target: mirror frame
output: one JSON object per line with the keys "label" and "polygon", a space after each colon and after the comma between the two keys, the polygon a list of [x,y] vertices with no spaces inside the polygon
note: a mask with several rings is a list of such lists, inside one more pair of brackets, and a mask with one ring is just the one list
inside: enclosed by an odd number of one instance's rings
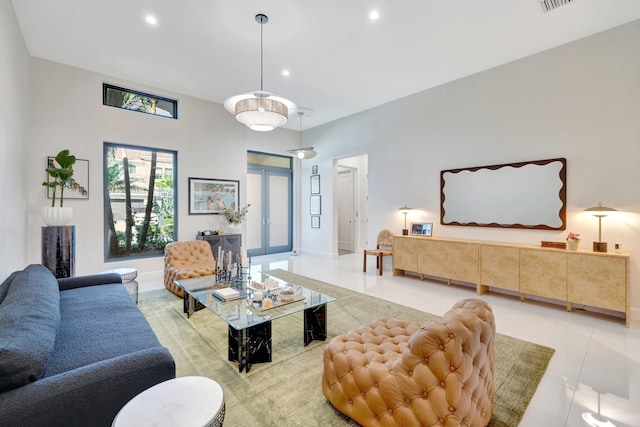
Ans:
{"label": "mirror frame", "polygon": [[[566,230],[566,158],[555,158],[551,159],[513,163],[455,169],[445,170],[440,171],[440,214],[440,224],[445,225],[470,226],[481,227],[510,228],[548,230]],[[501,168],[510,167],[517,169],[527,165],[534,165],[543,166],[551,164],[559,161],[562,165],[559,174],[559,178],[562,184],[558,195],[562,205],[558,213],[558,215],[561,221],[561,225],[556,227],[546,224],[521,224],[517,223],[509,224],[501,224],[496,222],[486,223],[471,222],[463,223],[456,221],[445,222],[445,210],[444,205],[446,197],[445,190],[446,181],[445,174],[456,174],[464,171],[475,172],[484,169],[499,171]],[[489,199],[488,203],[492,203]]]}

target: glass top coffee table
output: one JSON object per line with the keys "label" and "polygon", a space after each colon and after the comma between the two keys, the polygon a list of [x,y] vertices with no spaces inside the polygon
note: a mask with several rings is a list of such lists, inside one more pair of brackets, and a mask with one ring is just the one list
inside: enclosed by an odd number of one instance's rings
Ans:
{"label": "glass top coffee table", "polygon": [[[207,276],[191,279],[175,280],[175,284],[184,290],[184,311],[189,318],[197,309],[206,307],[228,324],[228,360],[238,362],[240,373],[245,368],[247,373],[254,363],[271,362],[271,321],[295,313],[304,312],[304,327],[303,334],[305,346],[314,340],[326,340],[326,304],[335,300],[335,298],[264,273],[258,273],[251,277],[232,283],[230,287],[242,293],[242,298],[223,301],[214,295],[217,287],[216,276]],[[268,284],[270,290],[258,290],[260,284]],[[269,309],[267,303],[253,300],[271,300],[273,306]],[[290,294],[286,302],[283,294]]]}

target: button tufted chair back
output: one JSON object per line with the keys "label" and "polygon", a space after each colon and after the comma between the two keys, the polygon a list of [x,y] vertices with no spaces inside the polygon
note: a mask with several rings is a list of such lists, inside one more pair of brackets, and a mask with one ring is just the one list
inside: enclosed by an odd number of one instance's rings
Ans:
{"label": "button tufted chair back", "polygon": [[193,241],[175,242],[166,245],[165,249],[164,264],[164,283],[166,288],[177,295],[183,297],[183,290],[174,284],[174,280],[191,278],[214,274],[216,265],[209,242],[202,240]]}
{"label": "button tufted chair back", "polygon": [[419,327],[397,319],[379,319],[345,335],[333,338],[325,348],[322,387],[324,395],[338,410],[364,426],[485,426],[489,423],[493,409],[495,391],[494,384],[495,352],[494,348],[495,326],[492,310],[488,304],[478,298],[459,301],[441,320]]}

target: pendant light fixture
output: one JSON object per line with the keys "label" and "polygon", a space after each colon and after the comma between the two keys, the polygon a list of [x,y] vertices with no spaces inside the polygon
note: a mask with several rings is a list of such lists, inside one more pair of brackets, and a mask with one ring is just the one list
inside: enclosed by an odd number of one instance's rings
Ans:
{"label": "pendant light fixture", "polygon": [[261,53],[260,66],[260,90],[231,97],[224,101],[224,106],[230,113],[234,114],[237,120],[255,131],[270,131],[286,123],[289,115],[294,113],[296,109],[295,103],[263,90],[263,25],[268,22],[268,17],[263,14],[256,14],[255,19],[260,25],[260,49]]}
{"label": "pendant light fixture", "polygon": [[308,108],[301,107],[297,109],[296,114],[299,118],[299,128],[300,148],[296,149],[287,150],[287,152],[294,154],[297,158],[302,159],[309,159],[315,157],[317,153],[315,152],[313,147],[302,147],[302,117],[306,117],[312,115],[312,110]]}

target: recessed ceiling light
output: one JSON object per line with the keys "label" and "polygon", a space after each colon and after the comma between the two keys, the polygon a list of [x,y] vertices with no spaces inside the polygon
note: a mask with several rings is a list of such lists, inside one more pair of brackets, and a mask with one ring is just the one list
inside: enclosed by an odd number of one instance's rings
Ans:
{"label": "recessed ceiling light", "polygon": [[145,21],[149,24],[151,25],[155,25],[157,24],[157,20],[154,16],[150,15],[148,15],[145,17]]}
{"label": "recessed ceiling light", "polygon": [[378,11],[375,10],[371,12],[370,11],[369,18],[372,20],[377,20],[379,17],[380,16]]}
{"label": "recessed ceiling light", "polygon": [[284,76],[288,76],[290,75],[290,71],[286,69],[282,71],[282,75]]}

